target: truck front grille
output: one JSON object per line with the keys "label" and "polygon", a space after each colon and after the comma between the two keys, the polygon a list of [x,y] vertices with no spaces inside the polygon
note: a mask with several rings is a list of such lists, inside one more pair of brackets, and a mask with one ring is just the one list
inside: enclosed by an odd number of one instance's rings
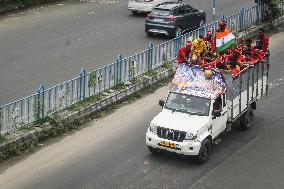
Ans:
{"label": "truck front grille", "polygon": [[161,127],[157,127],[157,135],[161,138],[167,139],[170,140],[179,142],[183,142],[184,138],[185,140],[186,133],[187,132],[175,130]]}

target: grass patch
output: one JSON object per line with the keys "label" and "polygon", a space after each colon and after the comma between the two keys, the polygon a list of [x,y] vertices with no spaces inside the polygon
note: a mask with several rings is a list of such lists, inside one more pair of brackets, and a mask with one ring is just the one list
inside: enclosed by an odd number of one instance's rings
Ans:
{"label": "grass patch", "polygon": [[159,73],[155,70],[151,70],[147,71],[144,75],[150,77],[152,77],[158,74]]}
{"label": "grass patch", "polygon": [[164,62],[166,63],[162,64],[162,67],[168,69],[172,69],[173,68],[173,64],[169,62]]}
{"label": "grass patch", "polygon": [[56,0],[15,0],[11,1],[8,1],[0,4],[0,13],[10,12],[13,11],[30,7],[36,6],[47,3],[48,2],[53,2]]}
{"label": "grass patch", "polygon": [[103,93],[99,93],[95,95],[84,99],[84,100],[79,101],[76,103],[66,108],[66,110],[78,110],[83,106],[87,105],[91,103],[95,103],[101,100],[102,100],[105,95],[101,94]]}
{"label": "grass patch", "polygon": [[127,86],[123,84],[125,83],[118,83],[118,84],[110,89],[115,90],[122,90],[126,89]]}
{"label": "grass patch", "polygon": [[19,128],[18,127],[18,131],[30,131],[34,129],[34,125],[30,124],[27,124],[23,126]]}
{"label": "grass patch", "polygon": [[0,144],[5,142],[6,141],[8,140],[6,139],[5,136],[0,135]]}

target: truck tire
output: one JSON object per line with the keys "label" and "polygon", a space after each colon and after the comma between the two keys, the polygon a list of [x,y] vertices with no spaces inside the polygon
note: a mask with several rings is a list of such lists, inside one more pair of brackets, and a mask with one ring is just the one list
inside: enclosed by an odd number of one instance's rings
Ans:
{"label": "truck tire", "polygon": [[154,148],[150,146],[148,146],[148,150],[153,154],[157,154],[159,152],[158,149]]}
{"label": "truck tire", "polygon": [[254,116],[253,110],[251,109],[249,109],[241,116],[240,121],[240,128],[243,130],[247,130],[251,128]]}
{"label": "truck tire", "polygon": [[209,139],[204,139],[202,143],[201,142],[201,146],[198,154],[196,158],[196,159],[199,164],[203,164],[204,163],[208,160],[211,149],[211,145],[212,145]]}

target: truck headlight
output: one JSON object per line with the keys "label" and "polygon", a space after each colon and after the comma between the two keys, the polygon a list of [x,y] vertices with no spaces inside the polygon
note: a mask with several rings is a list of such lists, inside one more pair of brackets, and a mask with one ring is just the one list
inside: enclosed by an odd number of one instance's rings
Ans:
{"label": "truck headlight", "polygon": [[191,133],[186,133],[185,140],[194,140],[198,137],[197,136]]}
{"label": "truck headlight", "polygon": [[149,131],[153,133],[153,134],[157,134],[157,125],[151,123],[149,129]]}

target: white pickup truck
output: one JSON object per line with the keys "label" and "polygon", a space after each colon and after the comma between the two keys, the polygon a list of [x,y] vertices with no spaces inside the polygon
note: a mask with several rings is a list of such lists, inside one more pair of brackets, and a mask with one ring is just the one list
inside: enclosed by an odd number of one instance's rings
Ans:
{"label": "white pickup truck", "polygon": [[162,151],[168,151],[189,156],[195,156],[199,163],[205,163],[209,157],[210,152],[213,143],[222,132],[231,130],[231,125],[236,122],[244,130],[251,128],[253,117],[253,112],[256,108],[256,102],[267,93],[268,87],[268,71],[266,62],[260,62],[252,66],[248,66],[244,69],[235,77],[230,74],[222,74],[215,70],[206,70],[198,66],[191,67],[184,64],[178,66],[176,73],[172,82],[172,86],[165,101],[160,100],[159,105],[163,107],[161,112],[152,120],[146,134],[146,143],[150,152],[155,153]]}

